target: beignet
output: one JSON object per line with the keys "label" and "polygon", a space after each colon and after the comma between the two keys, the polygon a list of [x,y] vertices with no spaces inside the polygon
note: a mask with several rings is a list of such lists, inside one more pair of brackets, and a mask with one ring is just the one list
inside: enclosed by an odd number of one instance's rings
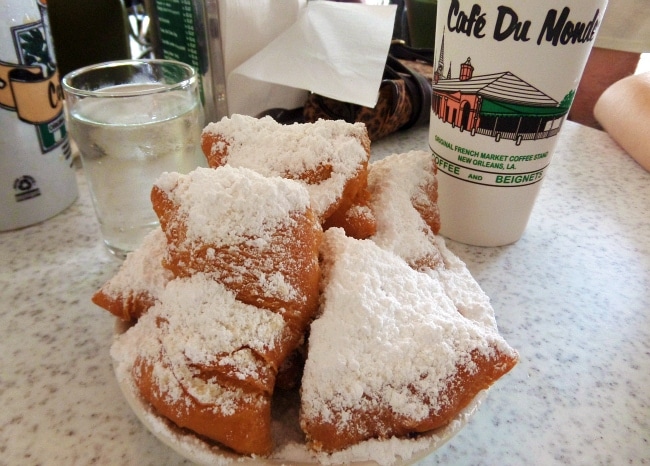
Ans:
{"label": "beignet", "polygon": [[[355,204],[362,203],[366,197],[367,167],[370,156],[370,143],[365,126],[360,123],[353,124],[340,120],[320,120],[314,123],[281,125],[269,116],[260,119],[242,115],[234,115],[207,125],[202,132],[202,148],[210,167],[218,167],[227,164],[251,169],[266,176],[278,176],[299,181],[307,186],[316,216],[323,223],[337,211],[345,212]],[[366,228],[372,228],[372,218],[366,218]]]}
{"label": "beignet", "polygon": [[176,279],[170,282],[157,303],[131,328],[117,340],[113,347],[114,358],[122,364],[130,364],[132,378],[140,393],[158,412],[178,425],[189,429],[244,454],[267,454],[272,450],[271,431],[271,401],[277,368],[277,355],[285,351],[280,348],[285,342],[286,324],[281,315],[236,301],[234,294],[205,274],[199,273],[190,277]]}
{"label": "beignet", "polygon": [[298,342],[317,306],[319,277],[318,250],[322,235],[322,229],[310,206],[310,199],[305,187],[294,181],[278,177],[268,178],[246,168],[236,168],[228,165],[216,169],[198,168],[189,174],[167,173],[159,177],[152,190],[152,202],[168,241],[167,255],[163,263],[177,277],[187,277],[199,272],[206,273],[235,293],[239,301],[281,313],[294,333],[293,339]]}
{"label": "beignet", "polygon": [[496,328],[469,319],[460,314],[440,282],[429,275],[414,270],[402,259],[369,240],[358,240],[346,237],[341,229],[330,229],[325,232],[321,253],[322,261],[321,309],[319,317],[312,323],[301,389],[301,424],[310,446],[316,450],[337,451],[369,438],[386,438],[424,432],[445,425],[482,390],[487,388],[516,364],[518,355],[499,334]]}

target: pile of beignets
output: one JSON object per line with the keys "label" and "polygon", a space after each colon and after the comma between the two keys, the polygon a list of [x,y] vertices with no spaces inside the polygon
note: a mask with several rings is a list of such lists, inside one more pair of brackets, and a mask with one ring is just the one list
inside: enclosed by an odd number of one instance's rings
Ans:
{"label": "pile of beignets", "polygon": [[311,124],[280,125],[271,119],[234,115],[205,127],[201,144],[210,168],[198,168],[189,174],[163,173],[152,188],[151,200],[161,226],[148,235],[141,247],[128,256],[119,271],[93,295],[93,302],[133,325],[113,343],[112,356],[125,365],[140,396],[160,414],[179,426],[244,455],[270,455],[273,451],[271,412],[274,390],[300,389],[300,425],[310,450],[333,453],[365,440],[412,436],[446,425],[481,392],[514,367],[519,356],[499,334],[489,299],[437,234],[440,226],[434,160],[428,152],[419,151],[397,154],[370,164],[370,144],[364,125],[322,120]]}

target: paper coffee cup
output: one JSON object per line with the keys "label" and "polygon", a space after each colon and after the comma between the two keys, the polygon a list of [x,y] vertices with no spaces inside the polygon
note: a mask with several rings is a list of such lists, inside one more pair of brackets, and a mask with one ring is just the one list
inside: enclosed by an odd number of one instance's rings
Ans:
{"label": "paper coffee cup", "polygon": [[78,195],[76,177],[63,114],[63,98],[56,64],[52,56],[45,1],[29,2],[10,1],[3,3],[3,15],[0,19],[0,231],[13,230],[41,222],[59,213],[72,204]]}
{"label": "paper coffee cup", "polygon": [[607,0],[524,2],[506,2],[491,0],[438,0],[429,144],[438,166],[439,202],[443,235],[456,241],[479,246],[498,246],[515,242],[522,236],[551,159],[605,11]]}

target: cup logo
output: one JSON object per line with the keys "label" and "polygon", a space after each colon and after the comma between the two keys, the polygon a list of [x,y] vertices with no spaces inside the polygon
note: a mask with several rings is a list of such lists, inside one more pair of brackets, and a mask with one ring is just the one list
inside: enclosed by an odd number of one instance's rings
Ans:
{"label": "cup logo", "polygon": [[15,180],[13,185],[15,193],[16,202],[20,202],[37,197],[41,195],[40,189],[38,187],[35,179],[31,176],[27,175],[23,175]]}
{"label": "cup logo", "polygon": [[451,63],[445,77],[444,73],[444,34],[440,49],[438,66],[434,74],[434,80],[432,88],[432,112],[442,121],[461,131],[469,131],[473,137],[478,134],[493,138],[497,142],[503,139],[514,140],[518,146],[525,140],[537,140],[557,135],[574,98],[575,90],[570,90],[560,103],[534,86],[509,71],[485,74],[476,74],[470,57],[460,65],[457,77],[453,77]]}
{"label": "cup logo", "polygon": [[[549,9],[544,19],[539,25],[535,25],[531,19],[520,18],[515,9],[503,5],[497,7],[494,13],[495,20],[491,35],[494,40],[498,41],[511,40],[525,42],[531,41],[532,27],[539,26],[536,41],[537,45],[547,41],[555,46],[589,42],[593,41],[601,21],[601,11],[597,8],[592,18],[587,21],[574,20],[571,16],[571,8],[567,6],[560,11],[556,9]],[[479,39],[489,36],[489,22],[490,18],[487,13],[483,11],[481,5],[475,3],[467,12],[462,9],[459,0],[451,0],[446,19],[446,28],[451,32],[462,34]]]}

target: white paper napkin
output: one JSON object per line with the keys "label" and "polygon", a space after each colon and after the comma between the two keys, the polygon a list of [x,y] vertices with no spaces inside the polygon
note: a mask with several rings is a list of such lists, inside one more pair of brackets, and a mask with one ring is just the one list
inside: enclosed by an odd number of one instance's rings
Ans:
{"label": "white paper napkin", "polygon": [[[385,6],[343,3],[327,1],[310,1],[300,12],[298,19],[267,45],[229,73],[227,79],[229,112],[254,114],[271,107],[293,108],[304,104],[305,94],[289,94],[297,89],[314,92],[324,96],[369,107],[375,106],[393,31],[395,6]],[[255,82],[280,85],[271,95],[249,90],[256,88]]]}

